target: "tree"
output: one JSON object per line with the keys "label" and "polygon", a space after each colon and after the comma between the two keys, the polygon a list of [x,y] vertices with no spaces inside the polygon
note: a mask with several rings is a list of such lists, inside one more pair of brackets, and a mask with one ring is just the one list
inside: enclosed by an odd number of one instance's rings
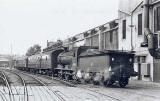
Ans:
{"label": "tree", "polygon": [[40,53],[41,51],[41,46],[37,44],[33,46],[34,50],[34,53]]}
{"label": "tree", "polygon": [[33,45],[35,46],[30,47],[27,51],[26,56],[30,56],[36,54],[36,53],[40,53],[41,51],[41,46],[37,44]]}

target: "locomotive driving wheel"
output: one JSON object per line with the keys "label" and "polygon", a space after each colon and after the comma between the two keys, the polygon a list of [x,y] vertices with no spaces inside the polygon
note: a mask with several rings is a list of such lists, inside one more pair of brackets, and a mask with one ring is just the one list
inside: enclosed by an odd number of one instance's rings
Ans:
{"label": "locomotive driving wheel", "polygon": [[58,76],[61,80],[62,79],[62,75],[59,73],[58,72]]}
{"label": "locomotive driving wheel", "polygon": [[114,81],[112,80],[108,80],[104,82],[104,85],[107,87],[109,87],[113,85]]}
{"label": "locomotive driving wheel", "polygon": [[70,79],[70,75],[66,74],[65,76],[65,80],[69,81]]}
{"label": "locomotive driving wheel", "polygon": [[107,80],[106,79],[105,81],[103,76],[102,79],[100,83],[100,85],[102,85],[108,87],[112,86],[115,81],[112,79],[111,78]]}
{"label": "locomotive driving wheel", "polygon": [[129,79],[127,78],[120,78],[119,83],[120,87],[122,87],[122,88],[126,86],[128,83]]}

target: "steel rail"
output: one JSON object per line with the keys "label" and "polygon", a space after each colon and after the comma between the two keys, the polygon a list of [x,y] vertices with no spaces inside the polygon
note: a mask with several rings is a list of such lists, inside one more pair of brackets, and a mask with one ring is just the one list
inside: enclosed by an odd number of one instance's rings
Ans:
{"label": "steel rail", "polygon": [[[70,86],[74,87],[78,87],[79,86],[77,86],[74,84],[73,84],[70,82],[63,80],[55,78],[53,78],[49,76],[40,75],[43,77],[47,77],[51,79],[52,79],[63,82],[64,83]],[[110,98],[118,101],[123,101],[121,100],[116,98],[109,95],[105,94],[92,90],[82,87],[79,87],[80,88],[94,92],[101,95],[106,96]]]}
{"label": "steel rail", "polygon": [[[8,100],[2,91],[0,91],[1,94],[0,95],[2,97],[3,101],[8,101]],[[3,95],[3,96],[2,96]],[[3,96],[4,96],[4,97]]]}
{"label": "steel rail", "polygon": [[[90,89],[84,88],[86,87],[81,87],[71,83],[72,82],[68,82],[68,81],[55,78],[51,77],[52,76],[48,76],[44,75],[46,76],[38,74],[40,76],[52,79],[62,82],[70,86],[75,87],[81,88],[95,93],[105,96],[117,101],[123,101],[119,99],[109,95],[98,92]],[[40,80],[40,83],[41,81],[43,85],[47,87],[47,85]],[[55,91],[54,91],[55,93],[57,92]],[[23,73],[24,73],[24,72],[23,71]],[[59,94],[58,93],[58,95],[59,95]]]}
{"label": "steel rail", "polygon": [[[29,76],[33,78],[37,81],[43,86],[44,86],[54,94],[62,101],[65,101],[65,99],[61,96],[59,94],[58,95],[56,91],[54,91],[47,86],[43,81],[33,76],[23,73],[22,74]],[[48,91],[48,93],[49,93],[49,92]]]}
{"label": "steel rail", "polygon": [[[94,92],[101,95],[106,96],[110,98],[118,101],[123,101],[121,100],[116,98],[109,95],[105,94],[92,90],[82,87],[79,87],[80,88]],[[53,78],[55,80],[60,81],[70,86],[74,87],[78,87],[79,86],[77,86],[74,84],[73,84],[70,82],[64,80],[56,79],[58,78]],[[48,78],[52,79],[52,77],[48,76],[40,75],[43,77],[50,77]]]}
{"label": "steel rail", "polygon": [[62,83],[71,87],[76,87],[74,83],[73,85],[72,83],[65,80],[60,79],[57,77],[53,77],[45,75],[35,74],[42,77],[43,77],[47,79],[49,78],[50,79],[55,80]]}
{"label": "steel rail", "polygon": [[28,101],[29,101],[28,89],[27,88],[25,81],[20,74],[17,73],[12,71],[8,71],[12,73],[13,73],[18,76],[21,80],[24,87],[24,99]]}
{"label": "steel rail", "polygon": [[[76,87],[75,84],[72,83],[68,81],[57,78],[59,77],[54,77],[46,75],[36,74],[37,76],[40,76],[45,78],[46,79],[51,80],[49,79],[54,80],[55,80],[64,84],[71,87]],[[33,75],[35,75],[35,74],[32,74],[28,72],[21,71],[21,73],[25,73]],[[15,70],[18,71],[20,70]]]}
{"label": "steel rail", "polygon": [[[25,100],[25,95],[27,95],[27,101],[29,100],[28,91],[26,86],[28,85],[26,84],[24,78],[23,80],[22,75],[25,76],[30,77],[35,80],[41,85],[44,86],[44,85],[32,76],[24,73],[19,73],[19,74],[15,72],[17,71],[8,70],[8,72],[14,73],[16,75],[20,78],[23,84],[25,90],[24,91],[24,98]],[[44,91],[40,89],[42,92]],[[48,91],[47,93],[49,93]],[[26,93],[25,94],[25,92],[26,92]],[[45,94],[45,93],[44,92],[44,94]],[[50,93],[50,95],[51,95],[51,94]]]}
{"label": "steel rail", "polygon": [[119,99],[106,94],[104,94],[100,92],[92,90],[87,88],[82,87],[78,87],[92,92],[99,94],[110,98],[114,100],[121,101],[123,101]]}
{"label": "steel rail", "polygon": [[12,91],[11,87],[6,76],[4,72],[1,72],[4,78],[4,80],[6,83],[6,85],[9,91],[9,95],[10,101],[15,101],[14,95]]}
{"label": "steel rail", "polygon": [[1,93],[0,95],[3,101],[5,101],[5,100],[2,95]]}

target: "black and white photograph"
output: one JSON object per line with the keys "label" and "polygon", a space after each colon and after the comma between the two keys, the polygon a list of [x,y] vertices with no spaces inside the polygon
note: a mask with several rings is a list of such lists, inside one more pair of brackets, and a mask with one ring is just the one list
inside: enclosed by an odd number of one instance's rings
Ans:
{"label": "black and white photograph", "polygon": [[160,0],[0,0],[0,101],[160,101]]}

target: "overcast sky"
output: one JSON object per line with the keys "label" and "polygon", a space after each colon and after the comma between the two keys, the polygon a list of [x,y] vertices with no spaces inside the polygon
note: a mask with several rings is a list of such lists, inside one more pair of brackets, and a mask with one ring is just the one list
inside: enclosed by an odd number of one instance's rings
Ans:
{"label": "overcast sky", "polygon": [[11,54],[11,46],[13,47],[12,49],[12,53],[15,54],[25,54],[28,48],[33,45],[35,44],[39,44],[44,48],[46,45],[47,40],[66,39],[66,38],[77,34],[85,31],[89,29],[105,23],[112,20],[116,19],[118,16],[118,0],[0,0],[0,54]]}

